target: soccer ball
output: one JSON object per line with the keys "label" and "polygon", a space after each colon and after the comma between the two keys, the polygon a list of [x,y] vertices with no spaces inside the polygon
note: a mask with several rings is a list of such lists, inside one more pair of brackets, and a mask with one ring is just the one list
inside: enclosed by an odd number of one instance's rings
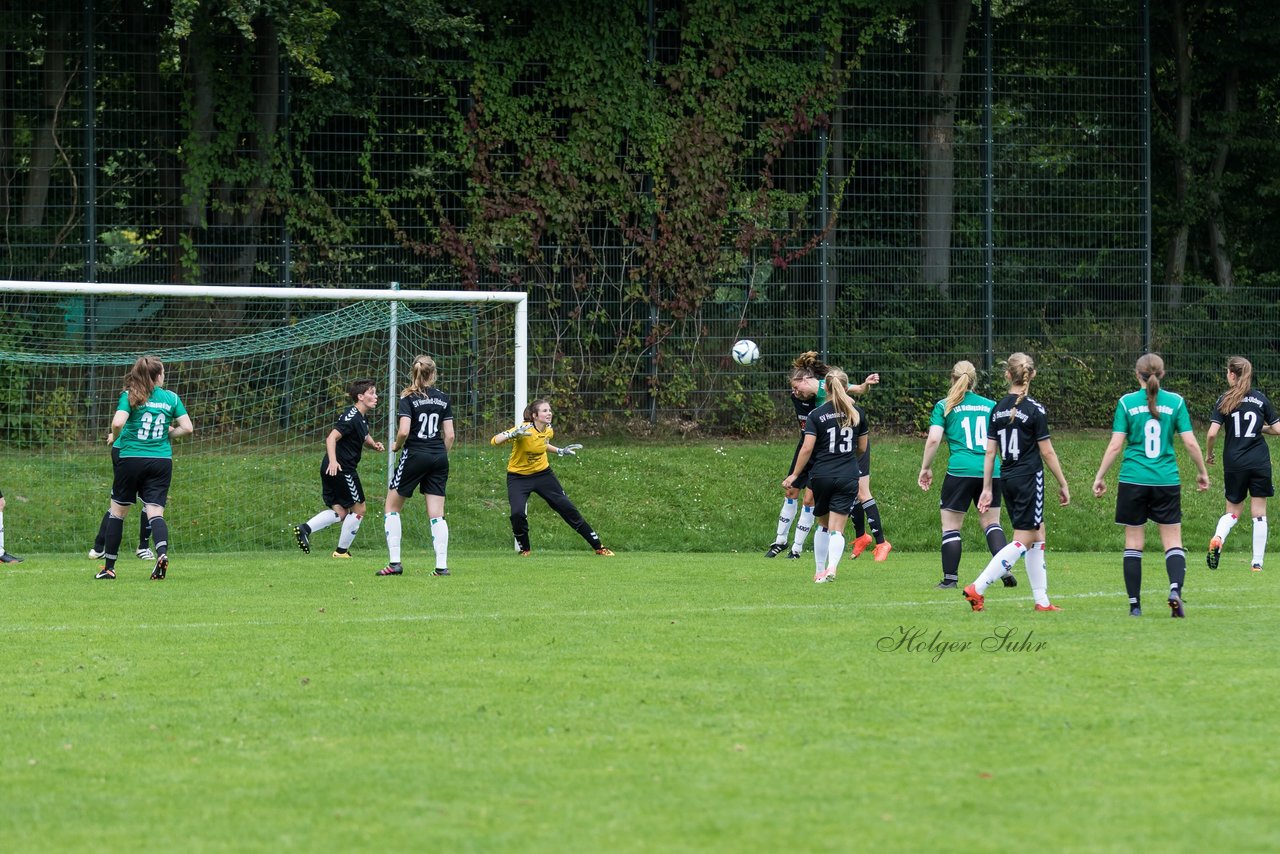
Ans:
{"label": "soccer ball", "polygon": [[754,341],[743,339],[736,342],[732,347],[731,354],[734,361],[740,365],[747,366],[752,365],[760,359],[761,353],[759,348]]}

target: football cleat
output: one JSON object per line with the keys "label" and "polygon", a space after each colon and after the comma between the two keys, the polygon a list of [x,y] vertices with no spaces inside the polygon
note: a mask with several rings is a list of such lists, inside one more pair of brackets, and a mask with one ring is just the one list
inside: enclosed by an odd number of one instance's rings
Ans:
{"label": "football cleat", "polygon": [[787,557],[789,559],[798,559],[802,557],[802,552],[793,550],[788,552]]}
{"label": "football cleat", "polygon": [[1254,563],[1251,568],[1253,572],[1262,572],[1263,568],[1262,564],[1258,563]]}
{"label": "football cleat", "polygon": [[531,550],[521,550],[516,553],[520,557],[531,557]]}
{"label": "football cleat", "polygon": [[309,554],[311,550],[309,541],[310,529],[306,524],[292,526],[297,544],[303,552]]}
{"label": "football cleat", "polygon": [[852,544],[851,557],[857,559],[861,553],[874,544],[874,538],[868,534],[864,534],[856,537]]}
{"label": "football cleat", "polygon": [[165,580],[169,563],[167,554],[161,554],[157,559],[153,570],[150,576],[150,580]]}
{"label": "football cleat", "polygon": [[335,551],[331,555],[332,558],[343,559],[348,559],[352,558],[351,552],[347,551]]}
{"label": "football cleat", "polygon": [[154,560],[156,557],[156,553],[152,551],[149,547],[142,547],[137,549],[135,553],[138,559],[147,560]]}
{"label": "football cleat", "polygon": [[438,577],[442,577],[449,576],[452,574],[448,568],[437,568],[433,570],[432,575]]}
{"label": "football cleat", "polygon": [[1180,596],[1177,590],[1169,592],[1168,603],[1171,610],[1171,617],[1176,618],[1185,618],[1185,610],[1183,606],[1183,601]]}
{"label": "football cleat", "polygon": [[[5,551],[0,553],[0,563],[5,563],[5,564],[22,562],[24,559]],[[1255,568],[1260,570],[1260,566]]]}
{"label": "football cleat", "polygon": [[965,599],[969,602],[973,611],[978,612],[983,611],[985,598],[983,595],[977,593],[975,587],[971,584],[963,589],[962,594]]}
{"label": "football cleat", "polygon": [[873,554],[875,562],[882,562],[886,560],[892,548],[891,543],[887,540],[880,543],[875,546]]}
{"label": "football cleat", "polygon": [[1059,612],[1063,610],[1056,605],[1050,604],[1046,606],[1044,605],[1036,604],[1033,611],[1040,612]]}
{"label": "football cleat", "polygon": [[1142,612],[1140,607],[1136,605],[1131,605],[1129,613],[1130,617],[1142,617]]}
{"label": "football cleat", "polygon": [[1221,549],[1223,544],[1221,539],[1216,536],[1211,539],[1208,552],[1206,556],[1206,562],[1209,569],[1216,570],[1219,565]]}
{"label": "football cleat", "polygon": [[117,577],[114,569],[103,567],[99,571],[94,577],[98,580],[113,580]]}
{"label": "football cleat", "polygon": [[595,549],[595,553],[600,556],[609,557],[615,556],[613,552],[609,549],[604,547],[600,547],[602,548]]}
{"label": "football cleat", "polygon": [[815,572],[814,583],[819,583],[817,584],[825,583],[830,580],[834,580],[833,575],[829,575],[825,569],[822,569]]}
{"label": "football cleat", "polygon": [[378,576],[397,576],[403,574],[403,566],[399,563],[392,563],[375,573]]}
{"label": "football cleat", "polygon": [[1006,588],[1012,588],[1017,587],[1018,582],[1015,576],[1011,572],[1007,572],[999,579]]}
{"label": "football cleat", "polygon": [[765,557],[770,558],[774,558],[786,548],[785,542],[783,543],[773,543],[766,552]]}
{"label": "football cleat", "polygon": [[951,579],[945,578],[934,587],[937,589],[954,589],[958,587],[958,579]]}
{"label": "football cleat", "polygon": [[105,556],[105,551],[101,551],[95,548],[91,548],[88,552],[88,558],[95,560],[100,559]]}

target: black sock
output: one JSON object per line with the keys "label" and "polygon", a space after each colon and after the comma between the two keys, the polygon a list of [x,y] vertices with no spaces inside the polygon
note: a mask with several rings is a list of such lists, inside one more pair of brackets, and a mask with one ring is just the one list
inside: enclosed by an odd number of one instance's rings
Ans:
{"label": "black sock", "polygon": [[1165,552],[1165,558],[1166,568],[1170,584],[1171,592],[1177,590],[1180,595],[1185,582],[1186,570],[1186,561],[1185,552],[1182,547],[1174,547]]}
{"label": "black sock", "polygon": [[854,525],[855,537],[860,537],[865,535],[866,531],[866,515],[860,503],[854,503],[850,516]]}
{"label": "black sock", "polygon": [[110,569],[114,568],[123,535],[123,519],[109,514],[105,526],[104,547],[106,568]]}
{"label": "black sock", "polygon": [[962,537],[960,532],[955,530],[943,531],[941,549],[943,576],[944,580],[958,580],[958,568],[961,562],[962,548]]}
{"label": "black sock", "polygon": [[152,535],[152,521],[144,511],[140,520],[139,537],[139,550],[146,548],[149,541]]}
{"label": "black sock", "polygon": [[1142,576],[1142,560],[1143,554],[1142,550],[1125,549],[1123,559],[1123,572],[1126,589],[1131,607],[1139,607]]}
{"label": "black sock", "polygon": [[167,523],[163,517],[157,516],[152,519],[150,523],[151,532],[154,538],[155,546],[155,550],[158,555],[163,555],[167,554],[168,537]]}
{"label": "black sock", "polygon": [[993,556],[1007,545],[1007,539],[1002,527],[998,524],[993,523],[985,529],[985,534],[989,550]]}
{"label": "black sock", "polygon": [[874,498],[871,498],[861,504],[861,509],[865,513],[869,529],[877,544],[884,542],[885,538],[882,529],[881,519],[877,504]]}
{"label": "black sock", "polygon": [[93,546],[94,551],[101,553],[105,551],[105,539],[108,522],[111,517],[109,512],[104,514],[99,527]]}

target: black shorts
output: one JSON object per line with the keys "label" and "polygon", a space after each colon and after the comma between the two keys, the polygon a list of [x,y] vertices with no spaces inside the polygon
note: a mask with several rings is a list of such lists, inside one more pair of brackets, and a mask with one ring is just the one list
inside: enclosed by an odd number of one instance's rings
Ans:
{"label": "black shorts", "polygon": [[413,495],[415,487],[420,487],[420,492],[425,495],[445,496],[449,470],[449,463],[447,453],[418,453],[410,455],[407,451],[402,453],[389,485],[389,489],[393,489],[403,497],[407,498]]}
{"label": "black shorts", "polygon": [[[792,487],[796,489],[803,490],[809,486],[810,466],[807,466],[796,478],[793,482]],[[803,444],[804,438],[803,434],[793,454],[791,465],[787,472],[788,477],[795,468],[795,464]]]}
{"label": "black shorts", "polygon": [[1181,523],[1180,486],[1154,486],[1120,482],[1118,486],[1115,519],[1116,524],[1134,527],[1143,527],[1148,520],[1160,524],[1176,524]]}
{"label": "black shorts", "polygon": [[[970,477],[947,474],[944,478],[941,491],[940,509],[962,513],[966,513],[971,505],[976,507],[983,488],[984,479],[980,477]],[[1001,504],[1001,478],[992,478],[992,507],[999,508]]]}
{"label": "black shorts", "polygon": [[1004,476],[1000,479],[1005,507],[1009,515],[1011,527],[1016,531],[1028,531],[1039,530],[1043,525],[1044,495],[1044,473],[1041,469],[1030,476],[1009,478]]}
{"label": "black shorts", "polygon": [[140,498],[142,503],[162,507],[166,506],[172,475],[172,459],[145,457],[120,458],[115,464],[111,500],[119,504],[129,506]]}
{"label": "black shorts", "polygon": [[321,479],[322,483],[322,499],[326,507],[340,506],[346,509],[365,502],[365,494],[357,471],[353,469],[349,470],[344,469],[334,476],[327,475],[322,467]]}
{"label": "black shorts", "polygon": [[815,498],[814,513],[817,518],[832,512],[848,516],[857,502],[858,490],[858,483],[856,479],[852,480],[841,478],[816,477],[811,480],[809,487]]}
{"label": "black shorts", "polygon": [[1259,497],[1270,497],[1274,495],[1272,479],[1272,473],[1270,467],[1239,470],[1224,471],[1224,493],[1227,502],[1234,504],[1243,502],[1246,496]]}

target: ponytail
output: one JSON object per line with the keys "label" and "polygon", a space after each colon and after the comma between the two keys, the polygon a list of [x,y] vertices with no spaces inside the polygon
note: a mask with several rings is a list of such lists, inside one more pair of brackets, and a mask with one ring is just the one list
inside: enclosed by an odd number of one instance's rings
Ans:
{"label": "ponytail", "polygon": [[1021,385],[1023,389],[1016,398],[1013,409],[1010,413],[1009,422],[1011,425],[1015,418],[1017,407],[1025,400],[1029,393],[1029,386],[1036,373],[1034,362],[1031,356],[1024,353],[1019,352],[1011,355],[1007,361],[1007,370],[1012,385]]}
{"label": "ponytail", "polygon": [[976,370],[973,364],[965,359],[954,364],[951,374],[952,383],[944,401],[944,416],[949,414],[963,399],[966,393],[973,389],[976,384]]}
{"label": "ponytail", "polygon": [[414,360],[411,370],[411,383],[400,392],[402,397],[417,393],[425,393],[434,383],[437,370],[434,360],[429,355],[418,355]]}
{"label": "ponytail", "polygon": [[1161,386],[1160,382],[1164,375],[1165,371],[1163,360],[1157,353],[1147,353],[1139,358],[1136,365],[1136,373],[1146,392],[1149,413],[1152,418],[1159,419],[1159,412],[1157,404],[1157,396]]}
{"label": "ponytail", "polygon": [[128,397],[129,406],[134,409],[142,406],[148,401],[156,386],[158,380],[164,369],[163,364],[159,358],[152,356],[143,356],[138,358],[126,374],[124,380],[124,387]]}
{"label": "ponytail", "polygon": [[839,415],[838,419],[841,427],[857,427],[860,423],[860,416],[847,390],[848,382],[847,376],[842,369],[835,367],[828,367],[826,374],[826,387],[828,400]]}
{"label": "ponytail", "polygon": [[1252,390],[1252,365],[1246,358],[1238,356],[1228,358],[1227,369],[1236,379],[1230,390],[1224,395],[1219,409],[1224,415],[1229,414],[1239,407],[1246,395]]}

